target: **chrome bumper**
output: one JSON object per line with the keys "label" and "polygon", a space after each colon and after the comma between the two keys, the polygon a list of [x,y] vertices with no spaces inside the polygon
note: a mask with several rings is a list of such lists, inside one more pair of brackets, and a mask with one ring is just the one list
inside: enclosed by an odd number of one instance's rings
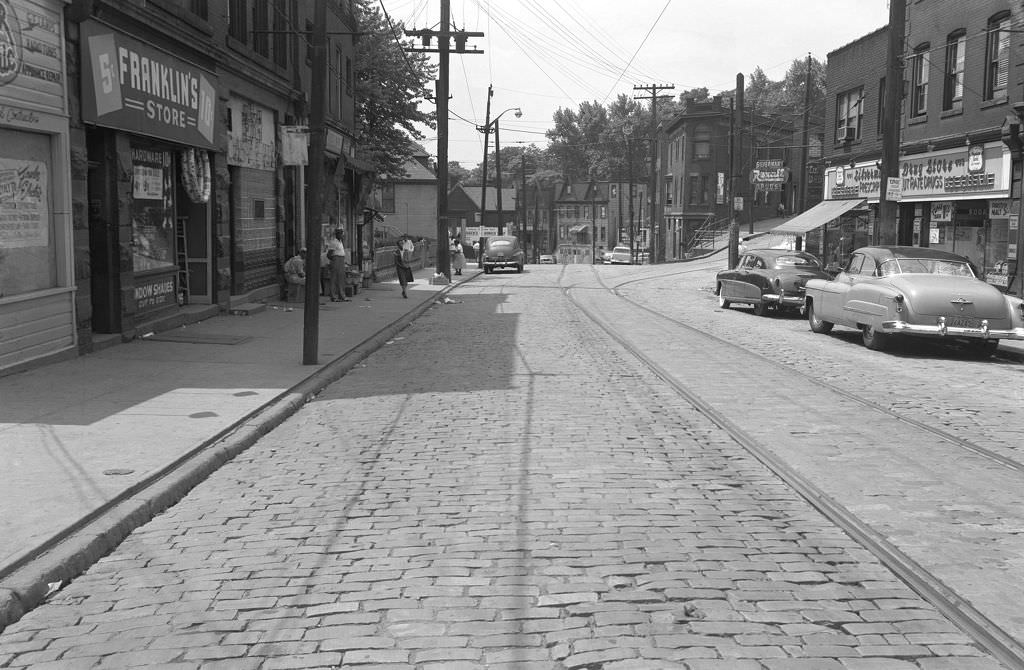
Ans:
{"label": "chrome bumper", "polygon": [[782,295],[776,294],[766,293],[762,295],[762,300],[769,303],[792,307],[802,307],[804,304],[804,298],[803,294],[791,294],[783,293]]}
{"label": "chrome bumper", "polygon": [[987,320],[983,320],[980,328],[949,327],[945,323],[945,318],[941,316],[935,325],[911,324],[901,321],[884,321],[881,325],[882,332],[907,334],[938,337],[953,337],[983,339],[1005,339],[1024,340],[1024,328],[1017,328],[1002,330],[989,329]]}

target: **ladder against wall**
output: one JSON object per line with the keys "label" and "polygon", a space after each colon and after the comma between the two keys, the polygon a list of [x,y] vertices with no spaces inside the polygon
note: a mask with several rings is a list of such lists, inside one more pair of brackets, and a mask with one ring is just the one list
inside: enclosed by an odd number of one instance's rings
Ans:
{"label": "ladder against wall", "polygon": [[181,304],[189,304],[189,280],[187,231],[188,217],[180,216],[176,218],[175,234],[176,254],[176,259],[178,267],[178,282],[179,300]]}

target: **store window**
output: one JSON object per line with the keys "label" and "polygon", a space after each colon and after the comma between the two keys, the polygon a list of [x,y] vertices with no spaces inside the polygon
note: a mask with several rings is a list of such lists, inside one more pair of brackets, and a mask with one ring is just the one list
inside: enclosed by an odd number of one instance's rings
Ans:
{"label": "store window", "polygon": [[133,146],[131,151],[132,161],[132,204],[131,208],[132,226],[133,267],[137,273],[176,268],[175,251],[174,186],[174,172],[171,152],[152,148]]}
{"label": "store window", "polygon": [[990,19],[987,29],[984,100],[993,100],[1006,97],[1008,75],[1010,28],[1010,14],[1006,12],[997,15]]}
{"label": "store window", "polygon": [[0,129],[0,297],[8,297],[56,287],[57,281],[55,232],[51,215],[52,210],[50,198],[52,175],[50,138],[46,135]]}
{"label": "store window", "polygon": [[966,41],[965,31],[960,30],[953,33],[947,38],[945,58],[943,89],[943,105],[943,111],[960,110],[962,106],[964,86],[965,45]]}

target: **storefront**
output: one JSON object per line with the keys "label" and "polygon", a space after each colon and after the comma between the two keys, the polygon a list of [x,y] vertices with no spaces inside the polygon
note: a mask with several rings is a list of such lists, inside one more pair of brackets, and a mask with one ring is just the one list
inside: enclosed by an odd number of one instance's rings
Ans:
{"label": "storefront", "polygon": [[142,325],[173,315],[183,305],[216,305],[216,257],[212,226],[211,187],[213,175],[214,126],[217,82],[214,74],[99,22],[90,20],[80,23],[82,119],[87,125],[88,183],[93,330],[103,333],[118,333],[131,338]]}
{"label": "storefront", "polygon": [[59,0],[0,0],[0,191],[0,372],[9,372],[21,366],[61,356],[73,356],[76,350],[75,297],[70,187],[70,149],[62,9],[64,4]]}
{"label": "storefront", "polygon": [[[998,268],[1006,268],[1006,259],[1015,255],[1015,248],[1010,239],[1011,229],[1015,236],[1016,217],[1011,217],[1010,188],[1011,156],[1001,141],[902,157],[899,166],[901,184],[899,226],[904,234],[900,236],[914,246],[928,246],[963,255],[973,263],[981,276],[989,276],[994,283],[999,283]],[[831,200],[851,199],[866,200],[871,206],[871,215],[864,220],[868,239],[874,226],[881,183],[881,174],[878,164],[872,163],[829,167],[826,174],[826,197]],[[826,229],[825,238],[832,237]]]}

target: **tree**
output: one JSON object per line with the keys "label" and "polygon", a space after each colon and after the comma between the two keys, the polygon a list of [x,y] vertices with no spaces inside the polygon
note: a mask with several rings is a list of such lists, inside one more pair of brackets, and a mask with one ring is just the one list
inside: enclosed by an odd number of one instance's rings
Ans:
{"label": "tree", "polygon": [[449,161],[448,166],[448,190],[451,191],[457,184],[467,184],[472,172],[462,166],[456,161]]}
{"label": "tree", "polygon": [[425,136],[417,128],[417,123],[435,129],[435,112],[421,112],[419,102],[432,96],[428,87],[436,76],[436,66],[430,63],[427,54],[414,52],[404,53],[405,47],[411,45],[411,39],[403,43],[398,36],[405,33],[403,23],[390,24],[372,0],[355,0],[356,18],[361,34],[355,37],[355,130],[359,156],[374,164],[380,174],[396,177],[404,176],[403,164],[411,155],[411,139],[420,140]]}

